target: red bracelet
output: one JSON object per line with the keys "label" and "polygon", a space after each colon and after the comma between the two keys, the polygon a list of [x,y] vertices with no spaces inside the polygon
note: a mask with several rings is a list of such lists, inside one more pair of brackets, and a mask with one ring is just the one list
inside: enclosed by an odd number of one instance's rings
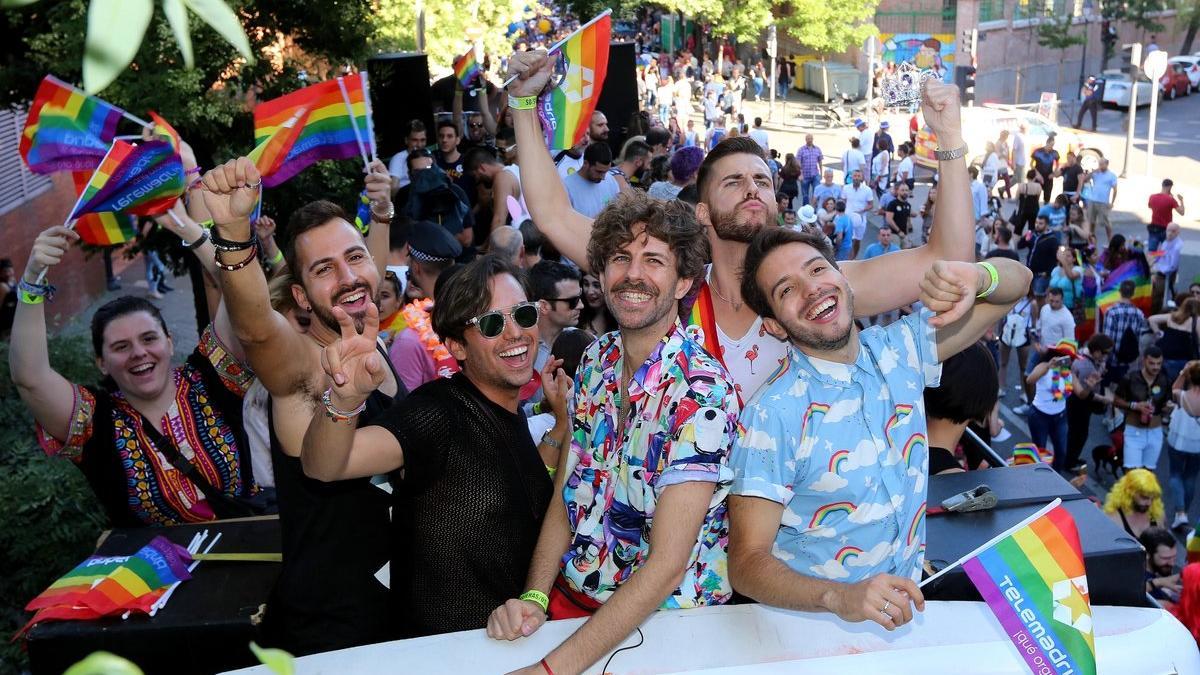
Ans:
{"label": "red bracelet", "polygon": [[544,658],[539,662],[548,675],[554,675],[554,672],[548,664]]}

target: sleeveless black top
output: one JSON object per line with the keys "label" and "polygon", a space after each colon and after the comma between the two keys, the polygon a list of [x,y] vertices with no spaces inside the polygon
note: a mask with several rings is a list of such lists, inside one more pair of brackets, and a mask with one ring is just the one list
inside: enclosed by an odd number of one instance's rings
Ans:
{"label": "sleeveless black top", "polygon": [[[263,631],[267,644],[284,648],[297,656],[395,639],[395,618],[388,611],[388,589],[374,577],[388,561],[389,496],[367,478],[325,482],[306,477],[300,459],[284,453],[275,432],[271,401],[267,401],[268,421],[281,529],[283,568],[269,599]],[[368,397],[365,410],[358,418],[359,428],[409,393],[392,369],[398,390],[394,398],[377,390]],[[387,353],[380,349],[390,370]]]}

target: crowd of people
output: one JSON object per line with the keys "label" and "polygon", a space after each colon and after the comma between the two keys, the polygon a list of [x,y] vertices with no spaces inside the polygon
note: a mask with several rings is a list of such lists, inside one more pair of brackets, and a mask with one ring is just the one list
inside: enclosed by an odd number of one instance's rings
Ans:
{"label": "crowd of people", "polygon": [[[718,605],[740,595],[777,607],[822,611],[895,629],[922,609],[927,476],[988,466],[984,453],[961,437],[968,426],[991,440],[1010,353],[1016,352],[1032,437],[1067,476],[1077,467],[1093,413],[1116,408],[1113,446],[1129,481],[1156,469],[1166,419],[1177,527],[1184,527],[1200,464],[1199,284],[1159,315],[1142,316],[1132,282],[1080,348],[1081,302],[1115,270],[1146,253],[1117,234],[1099,251],[1094,239],[1116,186],[1105,166],[1085,173],[1033,153],[1029,180],[1065,183],[1054,207],[1038,207],[1027,230],[994,217],[990,191],[1024,166],[1015,149],[980,170],[963,160],[957,88],[929,82],[921,110],[939,140],[937,186],[917,213],[909,203],[916,178],[912,144],[861,120],[838,180],[814,138],[780,160],[759,118],[745,125],[740,101],[762,93],[763,66],[724,58],[728,75],[683,50],[670,64],[651,60],[639,73],[647,109],[620,148],[610,147],[609,118],[597,110],[578,145],[550,154],[530,99],[547,86],[554,61],[530,48],[507,59],[514,80],[502,105],[464,114],[461,90],[434,130],[407,121],[405,150],[369,168],[360,218],[321,198],[291,213],[276,245],[274,223],[251,222],[262,183],[252,161],[240,157],[204,170],[183,153],[192,185],[159,226],[182,241],[221,290],[213,321],[183,365],[172,364],[173,337],[154,303],[127,295],[102,306],[92,318],[92,339],[103,383],[71,383],[52,370],[47,352],[46,283],[77,236],[60,226],[42,232],[19,279],[0,264],[0,288],[14,297],[10,371],[47,451],[77,463],[116,526],[154,526],[278,512],[284,563],[264,616],[265,641],[300,655],[397,638],[483,628],[496,640],[529,637],[548,618],[589,617],[573,635],[523,672],[578,673],[611,651],[654,610]],[[1140,507],[1158,485],[1140,482],[1118,512],[1134,537],[1164,524],[1162,515]],[[1177,224],[1148,244],[1167,289],[1178,266]],[[1184,207],[1165,182],[1154,212]],[[1017,191],[1018,211],[1052,190]],[[878,230],[877,242],[861,246],[869,227]]]}

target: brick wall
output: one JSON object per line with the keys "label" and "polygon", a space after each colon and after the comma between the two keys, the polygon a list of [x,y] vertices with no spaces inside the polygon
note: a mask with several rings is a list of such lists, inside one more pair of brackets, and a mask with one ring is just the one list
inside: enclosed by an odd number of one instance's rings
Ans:
{"label": "brick wall", "polygon": [[[68,172],[60,172],[52,175],[54,187],[0,217],[0,257],[12,258],[18,275],[22,273],[36,235],[49,226],[61,224],[76,199]],[[49,281],[59,288],[56,298],[48,308],[47,316],[52,329],[60,326],[89,305],[91,301],[106,290],[103,262],[99,254],[86,259],[82,251],[76,248],[69,252],[63,262],[50,273]]]}

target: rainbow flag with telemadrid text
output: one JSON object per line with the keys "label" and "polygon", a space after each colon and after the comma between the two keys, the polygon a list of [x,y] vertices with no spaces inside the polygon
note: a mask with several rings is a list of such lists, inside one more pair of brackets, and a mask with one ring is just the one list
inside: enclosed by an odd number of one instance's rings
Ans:
{"label": "rainbow flag with telemadrid text", "polygon": [[[273,187],[289,179],[318,160],[361,157],[365,164],[375,152],[366,73],[358,73],[315,84],[258,105],[254,110],[256,146],[261,146],[290,121],[298,128],[287,150],[274,173],[263,177],[263,185]],[[308,109],[296,120],[297,110]]]}
{"label": "rainbow flag with telemadrid text", "polygon": [[[112,246],[122,244],[136,237],[136,220],[133,216],[111,212],[85,213],[76,219],[74,229],[84,242],[97,246]],[[71,173],[77,197],[84,192],[92,175],[93,171],[77,171]]]}
{"label": "rainbow flag with telemadrid text", "polygon": [[566,149],[575,145],[587,130],[606,77],[611,31],[611,10],[607,10],[550,49],[552,57],[557,55],[556,74],[560,79],[558,86],[539,96],[538,107],[548,147],[553,151]]}
{"label": "rainbow flag with telemadrid text", "polygon": [[119,138],[92,175],[67,220],[89,213],[117,212],[141,215],[155,215],[167,211],[184,191],[185,183],[181,159],[168,140],[153,140],[143,141],[136,145]]}
{"label": "rainbow flag with telemadrid text", "polygon": [[1056,500],[1025,523],[1018,526],[978,552],[964,563],[964,569],[983,597],[1032,673],[1096,675],[1094,635],[1086,575],[1077,528],[1069,512]]}
{"label": "rainbow flag with telemadrid text", "polygon": [[65,170],[78,170],[93,169],[99,165],[116,133],[118,123],[125,111],[96,97],[91,96],[48,74],[42,81],[33,99],[18,145],[19,154],[32,172],[42,174]]}

